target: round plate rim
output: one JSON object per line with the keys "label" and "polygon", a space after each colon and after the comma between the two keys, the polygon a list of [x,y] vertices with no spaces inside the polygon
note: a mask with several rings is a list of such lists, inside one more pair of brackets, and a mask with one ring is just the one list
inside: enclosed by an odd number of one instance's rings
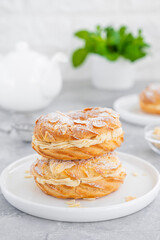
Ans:
{"label": "round plate rim", "polygon": [[[120,117],[127,122],[141,126],[145,126],[148,125],[149,121],[150,120],[145,120],[144,122],[144,116],[141,116],[137,114],[132,113],[122,109],[119,109],[119,103],[120,101],[128,98],[132,98],[133,100],[133,98],[138,99],[138,95],[136,94],[127,94],[129,95],[122,96],[116,99],[113,104],[114,109],[120,113]],[[156,123],[156,122],[160,121],[157,119],[153,119],[152,121]],[[126,116],[127,113],[127,118]],[[143,122],[142,120],[143,117]],[[129,118],[128,116],[129,114]],[[150,114],[149,116],[151,116]]]}
{"label": "round plate rim", "polygon": [[[160,190],[160,175],[157,169],[150,163],[145,160],[131,154],[120,152],[116,152],[119,154],[123,156],[123,155],[134,158],[139,161],[151,168],[155,173],[156,175],[156,183],[154,187],[148,192],[142,196],[138,198],[133,201],[126,202],[109,206],[104,207],[104,206],[101,207],[81,208],[72,208],[49,206],[43,204],[37,203],[24,199],[23,199],[8,191],[5,187],[4,179],[3,178],[6,172],[16,164],[21,163],[19,162],[24,162],[29,158],[39,156],[36,154],[32,154],[22,158],[12,163],[5,168],[2,172],[0,176],[0,186],[3,194],[7,200],[8,201],[10,201],[6,198],[6,194],[7,195],[11,196],[12,199],[16,199],[18,202],[22,202],[26,204],[32,205],[34,208],[36,204],[36,206],[41,207],[44,209],[51,209],[53,210],[58,208],[59,211],[73,211],[75,212],[82,211],[82,208],[85,213],[86,212],[95,211],[103,211],[105,208],[105,211],[110,210],[116,209],[120,207],[127,206],[131,206],[135,205],[138,201],[141,201],[151,195],[155,192]],[[141,210],[143,208],[142,206]]]}

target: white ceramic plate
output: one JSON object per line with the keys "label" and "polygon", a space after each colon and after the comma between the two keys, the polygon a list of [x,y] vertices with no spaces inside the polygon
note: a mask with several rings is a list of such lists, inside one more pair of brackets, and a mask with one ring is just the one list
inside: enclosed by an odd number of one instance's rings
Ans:
{"label": "white ceramic plate", "polygon": [[[25,174],[25,170],[29,169],[32,163],[36,159],[36,155],[28,156],[17,161],[8,166],[1,174],[1,190],[7,201],[20,210],[32,215],[43,218],[54,220],[73,222],[89,222],[107,220],[122,217],[133,213],[145,207],[153,201],[159,192],[160,186],[160,176],[157,170],[149,163],[141,159],[131,155],[123,153],[118,153],[119,156],[127,172],[127,176],[124,183],[119,190],[105,197],[92,201],[80,200],[81,208],[69,208],[67,204],[68,200],[57,199],[43,193],[35,184],[33,178],[24,178]],[[133,196],[137,199],[128,202],[124,201],[126,196]],[[138,176],[133,176],[133,172],[137,172]]]}
{"label": "white ceramic plate", "polygon": [[139,104],[138,95],[128,95],[117,99],[114,103],[114,109],[118,112],[120,113],[121,118],[131,123],[136,124],[143,126],[147,125],[151,123],[160,123],[160,116],[152,114],[149,114],[142,112],[139,106]]}

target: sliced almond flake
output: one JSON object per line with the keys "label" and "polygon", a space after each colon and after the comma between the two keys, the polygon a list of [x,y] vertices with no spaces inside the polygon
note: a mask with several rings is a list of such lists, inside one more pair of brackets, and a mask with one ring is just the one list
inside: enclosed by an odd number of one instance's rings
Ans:
{"label": "sliced almond flake", "polygon": [[55,174],[63,172],[65,169],[68,169],[74,166],[76,164],[72,161],[64,161],[62,162],[53,160],[53,162],[51,159],[50,164],[50,169],[52,173],[52,174],[56,175]]}
{"label": "sliced almond flake", "polygon": [[109,115],[105,117],[103,116],[99,116],[95,118],[93,118],[90,120],[94,122],[95,121],[105,121],[107,117],[108,119]]}
{"label": "sliced almond flake", "polygon": [[39,120],[41,120],[45,118],[45,116],[41,115],[36,119],[35,124],[37,124]]}
{"label": "sliced almond flake", "polygon": [[59,121],[59,117],[57,113],[52,113],[48,114],[48,122],[53,123],[55,123]]}
{"label": "sliced almond flake", "polygon": [[51,123],[56,123],[60,120],[58,119],[49,119],[48,122]]}
{"label": "sliced almond flake", "polygon": [[87,125],[88,123],[89,122],[85,120],[81,120],[77,119],[73,121],[75,122],[74,123],[78,124]]}
{"label": "sliced almond flake", "polygon": [[73,121],[70,117],[69,115],[59,112],[56,113],[59,114],[59,119],[62,124],[66,124],[70,126],[73,125]]}
{"label": "sliced almond flake", "polygon": [[110,114],[114,112],[111,108],[101,108],[101,112],[106,112]]}
{"label": "sliced almond flake", "polygon": [[99,117],[108,117],[110,115],[106,112],[103,112],[99,114]]}
{"label": "sliced almond flake", "polygon": [[47,131],[45,132],[44,141],[45,139],[49,140],[47,139],[52,140],[52,142],[55,141],[54,137]]}
{"label": "sliced almond flake", "polygon": [[59,127],[59,131],[64,135],[66,132],[67,131],[67,127],[62,125],[62,126]]}
{"label": "sliced almond flake", "polygon": [[92,125],[95,127],[100,128],[106,126],[106,123],[102,121],[98,121],[98,119],[96,122],[96,120],[92,122]]}
{"label": "sliced almond flake", "polygon": [[91,129],[81,126],[82,127],[76,126],[78,127],[74,126],[72,129],[72,131],[73,137],[78,138],[83,138],[85,133],[92,133],[96,135],[98,135],[98,133],[94,131],[91,130]]}
{"label": "sliced almond flake", "polygon": [[127,196],[126,198],[125,196],[125,200],[126,202],[131,201],[137,198],[132,196]]}
{"label": "sliced almond flake", "polygon": [[57,123],[54,127],[55,130],[59,132],[57,133],[64,135],[66,133],[67,129],[67,127],[61,124]]}
{"label": "sliced almond flake", "polygon": [[59,111],[56,111],[56,113],[62,116],[66,116],[64,117],[68,116],[66,114]]}
{"label": "sliced almond flake", "polygon": [[85,108],[84,111],[89,111],[93,109],[92,107],[87,107],[89,108]]}
{"label": "sliced almond flake", "polygon": [[26,175],[27,174],[31,172],[29,170],[25,170]]}
{"label": "sliced almond flake", "polygon": [[96,176],[98,177],[85,178],[81,178],[81,181],[84,183],[95,181],[97,181],[103,179],[103,177],[101,176]]}

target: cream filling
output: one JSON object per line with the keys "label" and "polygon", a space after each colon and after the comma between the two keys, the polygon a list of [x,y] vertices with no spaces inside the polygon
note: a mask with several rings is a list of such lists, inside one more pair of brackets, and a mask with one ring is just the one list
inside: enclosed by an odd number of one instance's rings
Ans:
{"label": "cream filling", "polygon": [[160,110],[160,105],[156,105],[158,106],[154,106],[155,109]]}
{"label": "cream filling", "polygon": [[83,178],[75,180],[69,179],[71,178],[59,179],[44,179],[38,178],[36,179],[40,184],[44,184],[48,183],[46,184],[60,185],[64,185],[72,187],[75,187],[80,185],[80,183],[87,183],[85,184],[89,183],[99,180],[101,180],[108,177],[118,177],[120,173],[125,172],[125,170],[122,166],[121,168],[119,168],[116,172],[112,174],[108,174],[102,177],[102,176],[95,177],[89,178]]}
{"label": "cream filling", "polygon": [[120,136],[123,132],[122,128],[118,128],[114,130],[109,132],[106,134],[102,134],[99,136],[94,137],[96,138],[90,139],[72,140],[69,141],[59,142],[52,143],[39,141],[33,137],[33,139],[32,140],[35,145],[42,149],[63,149],[75,147],[79,148],[88,147],[92,145],[100,144],[106,141],[109,141]]}
{"label": "cream filling", "polygon": [[153,104],[155,103],[152,104],[144,103],[148,108],[153,109],[153,108],[157,110],[160,110],[160,104]]}

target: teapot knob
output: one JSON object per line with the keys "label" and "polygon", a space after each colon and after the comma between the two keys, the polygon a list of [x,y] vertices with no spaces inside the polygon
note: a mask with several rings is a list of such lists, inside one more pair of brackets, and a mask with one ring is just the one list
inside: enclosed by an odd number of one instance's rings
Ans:
{"label": "teapot knob", "polygon": [[29,46],[27,42],[18,42],[16,45],[16,50],[21,51],[28,50],[29,48]]}
{"label": "teapot knob", "polygon": [[67,58],[66,54],[62,53],[63,52],[60,52],[56,53],[52,58],[53,63],[54,61],[59,62],[65,62],[63,63],[67,62],[68,59]]}

